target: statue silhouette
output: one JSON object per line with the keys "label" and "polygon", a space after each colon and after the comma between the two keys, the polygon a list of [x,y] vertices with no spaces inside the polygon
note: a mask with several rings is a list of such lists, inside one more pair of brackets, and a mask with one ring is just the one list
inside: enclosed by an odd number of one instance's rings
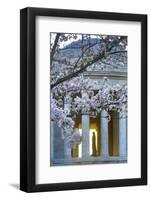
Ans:
{"label": "statue silhouette", "polygon": [[95,132],[92,132],[92,156],[96,156],[97,155],[96,142],[96,137]]}

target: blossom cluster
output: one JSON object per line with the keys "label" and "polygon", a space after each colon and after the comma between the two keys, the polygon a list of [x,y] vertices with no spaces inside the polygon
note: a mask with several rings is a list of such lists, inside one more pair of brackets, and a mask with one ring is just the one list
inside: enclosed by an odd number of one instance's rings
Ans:
{"label": "blossom cluster", "polygon": [[67,143],[70,148],[74,148],[75,146],[81,142],[81,137],[79,132],[74,127],[74,122],[71,117],[69,117],[67,116],[65,111],[57,106],[57,101],[55,99],[51,99],[51,121],[57,123],[58,127],[62,128],[62,139],[66,140]]}
{"label": "blossom cluster", "polygon": [[80,75],[76,77],[71,79],[71,80],[66,81],[61,84],[58,85],[52,89],[52,91],[53,97],[58,98],[58,97],[67,95],[72,96],[76,94],[81,92],[83,90],[88,90],[92,87],[92,83],[89,79],[85,79],[83,75]]}
{"label": "blossom cluster", "polygon": [[103,110],[105,110],[108,112],[112,110],[119,112],[121,112],[126,111],[127,107],[127,86],[125,85],[121,86],[117,84],[113,86],[107,83],[106,83],[102,85],[96,94],[95,94],[93,90],[86,91],[82,96],[83,97],[78,96],[77,95],[72,104],[72,111],[79,113],[79,112],[83,114],[86,113],[90,114],[91,116],[95,116]]}
{"label": "blossom cluster", "polygon": [[[68,145],[73,148],[81,142],[81,137],[77,130],[75,132],[74,121],[74,117],[80,113],[83,114],[88,114],[95,117],[104,110],[108,112],[113,110],[119,112],[127,111],[127,85],[111,85],[109,80],[105,76],[102,85],[98,85],[98,90],[95,95],[94,89],[93,91],[94,82],[89,79],[84,79],[82,75],[82,77],[76,77],[74,82],[72,80],[65,83],[56,87],[53,91],[55,95],[51,99],[51,120],[57,123],[57,124],[63,131],[62,138],[67,141]],[[68,94],[68,98],[67,98],[64,103],[58,98],[64,96]],[[66,103],[70,106],[65,106]],[[81,92],[81,95],[78,94]]]}

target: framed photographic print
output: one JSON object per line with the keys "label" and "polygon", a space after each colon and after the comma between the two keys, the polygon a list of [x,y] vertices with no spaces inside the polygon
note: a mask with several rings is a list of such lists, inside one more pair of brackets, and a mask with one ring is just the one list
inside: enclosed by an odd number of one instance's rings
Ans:
{"label": "framed photographic print", "polygon": [[147,184],[147,16],[142,14],[133,14],[70,10],[39,8],[26,8],[21,10],[20,15],[20,128],[20,189],[27,192],[33,192],[63,190],[127,186]]}

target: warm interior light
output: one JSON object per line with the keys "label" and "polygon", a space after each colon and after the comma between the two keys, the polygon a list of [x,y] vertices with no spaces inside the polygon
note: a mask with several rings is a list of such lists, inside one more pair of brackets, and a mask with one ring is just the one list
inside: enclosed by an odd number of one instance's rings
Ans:
{"label": "warm interior light", "polygon": [[[98,139],[97,137],[97,133],[96,129],[90,129],[89,134],[89,155],[92,155],[93,153],[92,145],[93,131],[95,133],[96,143],[95,142],[96,148],[97,149],[98,140],[97,142]],[[79,150],[79,155],[77,156],[81,158],[82,156],[82,141],[78,146]],[[82,129],[79,129],[80,134],[82,137]]]}
{"label": "warm interior light", "polygon": [[[82,156],[82,142],[78,145],[79,151],[78,157],[81,158]],[[82,135],[82,129],[79,129],[80,135],[81,137]]]}
{"label": "warm interior light", "polygon": [[97,133],[96,129],[90,129],[89,140],[89,152],[91,156],[93,153],[93,149],[92,145],[93,139],[92,140],[93,136],[93,132],[95,134],[96,142],[95,140],[96,150],[97,148],[97,141],[98,137],[97,139]]}

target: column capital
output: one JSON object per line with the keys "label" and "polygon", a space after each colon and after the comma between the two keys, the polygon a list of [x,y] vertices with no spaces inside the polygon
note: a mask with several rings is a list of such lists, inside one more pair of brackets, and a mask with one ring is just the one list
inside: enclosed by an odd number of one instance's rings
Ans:
{"label": "column capital", "polygon": [[82,116],[85,115],[87,116],[88,115],[89,117],[90,113],[91,112],[83,112],[82,110],[81,114]]}
{"label": "column capital", "polygon": [[119,113],[119,117],[122,118],[127,118],[127,112],[126,111],[122,111]]}
{"label": "column capital", "polygon": [[100,122],[101,120],[101,156],[105,159],[109,157],[109,150],[108,135],[108,112],[104,110],[101,112],[101,114],[100,118],[101,116]]}
{"label": "column capital", "polygon": [[102,110],[101,113],[101,117],[108,118],[109,115],[107,111],[106,110]]}
{"label": "column capital", "polygon": [[70,104],[72,99],[71,100],[71,96],[67,95],[64,97],[64,103],[66,104]]}

